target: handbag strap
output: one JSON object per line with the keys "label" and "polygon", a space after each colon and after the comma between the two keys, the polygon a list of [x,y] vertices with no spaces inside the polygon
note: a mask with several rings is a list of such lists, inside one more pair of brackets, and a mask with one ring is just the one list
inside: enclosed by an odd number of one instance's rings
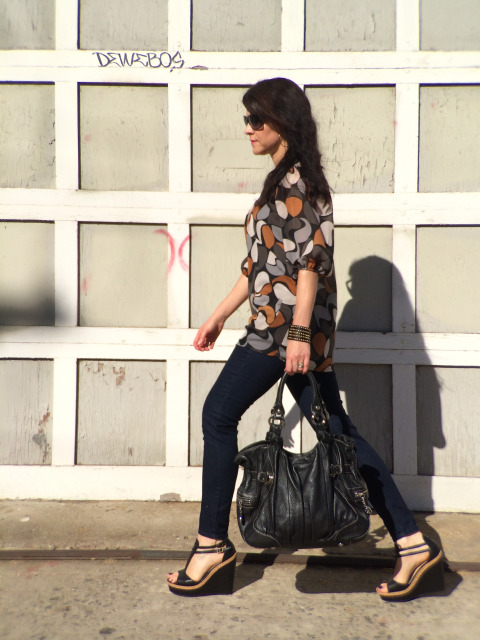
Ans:
{"label": "handbag strap", "polygon": [[[324,402],[321,396],[315,377],[311,371],[307,371],[307,375],[312,389],[313,396],[311,408],[311,422],[319,440],[323,440],[328,438],[330,432],[329,421],[329,416]],[[267,443],[282,443],[281,432],[285,424],[285,412],[282,401],[284,387],[289,376],[289,374],[285,372],[280,380],[275,403],[271,411],[271,415],[269,419],[270,428],[266,436]],[[296,374],[300,376],[305,374]]]}

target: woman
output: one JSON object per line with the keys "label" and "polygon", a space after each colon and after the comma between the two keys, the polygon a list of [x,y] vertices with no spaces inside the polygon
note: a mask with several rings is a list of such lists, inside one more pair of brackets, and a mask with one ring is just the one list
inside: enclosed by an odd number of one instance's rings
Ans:
{"label": "woman", "polygon": [[[228,317],[249,297],[252,311],[245,333],[232,353],[206,400],[203,411],[204,455],[201,510],[198,536],[185,568],[168,576],[169,589],[174,593],[190,596],[232,592],[236,552],[227,536],[230,510],[236,481],[237,424],[248,407],[276,383],[285,371],[290,374],[305,374],[308,369],[313,370],[331,418],[331,428],[355,438],[359,469],[367,483],[371,502],[394,540],[398,557],[393,580],[376,588],[381,597],[390,600],[406,599],[443,586],[442,553],[432,541],[424,539],[382,460],[361,436],[344,411],[332,365],[335,332],[336,292],[333,258],[333,220],[330,190],[322,169],[316,126],[306,94],[294,83],[282,77],[258,82],[243,96],[245,129],[255,155],[271,155],[274,165],[254,206],[247,216],[245,226],[248,254],[242,265],[242,273],[231,291],[197,333],[193,345],[199,352],[212,349]],[[306,375],[292,375],[288,381],[289,389],[305,415],[310,416],[311,390]]]}

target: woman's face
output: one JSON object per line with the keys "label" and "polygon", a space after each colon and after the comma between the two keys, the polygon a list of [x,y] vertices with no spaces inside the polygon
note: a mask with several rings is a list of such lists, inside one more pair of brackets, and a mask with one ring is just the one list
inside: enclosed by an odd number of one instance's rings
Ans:
{"label": "woman's face", "polygon": [[[261,129],[255,130],[251,127],[250,123],[248,123],[245,128],[245,133],[250,139],[252,150],[255,155],[271,155],[274,164],[277,165],[283,157],[287,148],[286,143],[281,138],[280,134],[272,128],[266,123],[264,123]],[[251,115],[247,110],[246,115]]]}

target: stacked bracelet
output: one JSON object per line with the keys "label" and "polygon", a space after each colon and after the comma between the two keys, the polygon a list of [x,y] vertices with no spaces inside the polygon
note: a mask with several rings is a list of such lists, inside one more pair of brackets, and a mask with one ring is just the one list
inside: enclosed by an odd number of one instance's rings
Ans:
{"label": "stacked bracelet", "polygon": [[311,330],[307,327],[296,325],[290,325],[288,333],[288,339],[302,342],[311,343]]}

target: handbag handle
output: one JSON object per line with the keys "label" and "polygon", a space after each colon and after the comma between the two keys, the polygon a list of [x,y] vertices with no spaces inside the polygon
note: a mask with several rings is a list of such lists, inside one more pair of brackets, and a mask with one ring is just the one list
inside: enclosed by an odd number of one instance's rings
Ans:
{"label": "handbag handle", "polygon": [[[311,408],[311,412],[312,424],[319,440],[326,439],[330,432],[329,421],[328,423],[329,416],[324,402],[320,394],[315,377],[311,371],[307,371],[307,375],[312,389],[313,396]],[[269,421],[270,428],[266,436],[266,441],[270,443],[275,443],[282,444],[281,432],[285,424],[285,412],[282,401],[283,390],[289,375],[286,371],[280,380],[275,403],[272,409]],[[305,374],[296,374],[300,376]]]}

